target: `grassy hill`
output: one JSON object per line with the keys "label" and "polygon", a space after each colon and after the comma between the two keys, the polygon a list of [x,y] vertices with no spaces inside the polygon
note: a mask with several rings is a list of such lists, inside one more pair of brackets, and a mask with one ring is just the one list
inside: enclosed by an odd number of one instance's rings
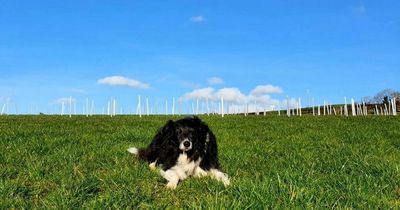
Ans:
{"label": "grassy hill", "polygon": [[377,209],[400,208],[400,117],[337,117],[333,116],[315,117],[308,116],[287,118],[283,116],[227,116],[223,118],[217,116],[203,117],[217,136],[220,160],[223,169],[231,178],[231,186],[226,188],[220,183],[208,178],[190,178],[179,184],[176,190],[172,191],[165,188],[165,182],[157,172],[149,170],[148,165],[136,160],[126,152],[126,148],[133,146],[146,146],[156,131],[170,117],[160,116],[143,117],[125,116],[110,117],[102,116],[89,117],[75,116],[71,118],[59,116],[0,116],[0,209],[11,208],[144,208],[225,208],[229,209],[262,208],[336,208]]}

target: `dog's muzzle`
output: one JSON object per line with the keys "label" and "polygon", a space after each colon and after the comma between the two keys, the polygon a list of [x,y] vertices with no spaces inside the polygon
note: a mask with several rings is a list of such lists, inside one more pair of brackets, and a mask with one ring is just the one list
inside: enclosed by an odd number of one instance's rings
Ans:
{"label": "dog's muzzle", "polygon": [[188,141],[184,141],[183,145],[186,147],[186,148],[191,146],[191,143]]}
{"label": "dog's muzzle", "polygon": [[186,139],[182,142],[181,143],[179,147],[182,151],[190,151],[188,150],[192,149],[192,145],[191,141],[190,141],[187,139]]}

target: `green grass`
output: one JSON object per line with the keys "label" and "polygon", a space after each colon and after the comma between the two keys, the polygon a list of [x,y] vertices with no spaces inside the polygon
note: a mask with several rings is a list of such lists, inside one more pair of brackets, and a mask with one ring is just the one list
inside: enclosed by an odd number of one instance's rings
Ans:
{"label": "green grass", "polygon": [[11,208],[90,208],[144,208],[245,209],[273,208],[286,209],[320,209],[331,208],[378,209],[400,209],[400,117],[354,117],[350,118],[334,117],[276,117],[250,116],[202,117],[209,125],[217,137],[220,161],[223,169],[231,178],[231,186],[225,188],[223,184],[209,178],[190,178],[179,184],[175,191],[166,189],[164,180],[158,173],[149,169],[147,165],[136,160],[125,151],[129,146],[144,146],[148,144],[158,128],[169,118],[158,116],[140,118],[131,116],[99,117],[23,116],[0,116],[0,209]]}

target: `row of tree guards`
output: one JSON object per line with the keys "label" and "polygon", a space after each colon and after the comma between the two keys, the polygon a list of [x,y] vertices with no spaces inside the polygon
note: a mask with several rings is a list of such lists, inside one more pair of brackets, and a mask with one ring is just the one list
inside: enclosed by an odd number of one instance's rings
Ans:
{"label": "row of tree guards", "polygon": [[[200,115],[219,115],[223,117],[226,115],[272,115],[300,116],[305,115],[320,116],[333,115],[346,116],[389,115],[397,115],[398,110],[400,110],[400,106],[395,97],[391,99],[386,98],[386,100],[379,104],[373,104],[364,102],[358,103],[353,99],[348,104],[346,96],[344,99],[344,104],[339,104],[333,105],[324,101],[322,105],[314,105],[314,99],[311,106],[302,108],[301,103],[301,99],[294,100],[287,97],[286,101],[279,102],[277,107],[273,106],[266,107],[256,102],[252,103],[233,103],[230,101],[226,102],[222,96],[218,102],[206,100],[201,101],[197,99],[186,105],[186,113],[183,110],[184,105],[182,101],[177,102],[173,97],[169,108],[168,100],[165,101],[164,108],[160,108],[160,103],[155,104],[152,108],[147,97],[143,102],[141,96],[138,96],[138,100],[136,106],[136,111],[124,112],[123,108],[117,109],[117,103],[116,99],[112,99],[107,102],[107,107],[102,107],[102,112],[96,112],[94,100],[86,99],[86,103],[82,106],[82,111],[79,115],[93,116],[94,115],[107,115],[112,117],[118,115],[138,115],[139,117],[151,115],[182,115],[187,114]],[[48,113],[52,114],[68,115],[72,118],[72,115],[78,115],[76,107],[76,101],[71,97],[66,101],[62,101],[59,113]],[[7,104],[3,104],[1,111],[1,115],[6,115],[8,108]]]}

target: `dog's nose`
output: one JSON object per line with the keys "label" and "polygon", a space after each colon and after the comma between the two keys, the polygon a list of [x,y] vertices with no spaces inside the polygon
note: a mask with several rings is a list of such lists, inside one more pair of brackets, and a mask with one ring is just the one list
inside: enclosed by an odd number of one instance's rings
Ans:
{"label": "dog's nose", "polygon": [[189,141],[186,141],[182,144],[186,147],[189,147],[191,145]]}

